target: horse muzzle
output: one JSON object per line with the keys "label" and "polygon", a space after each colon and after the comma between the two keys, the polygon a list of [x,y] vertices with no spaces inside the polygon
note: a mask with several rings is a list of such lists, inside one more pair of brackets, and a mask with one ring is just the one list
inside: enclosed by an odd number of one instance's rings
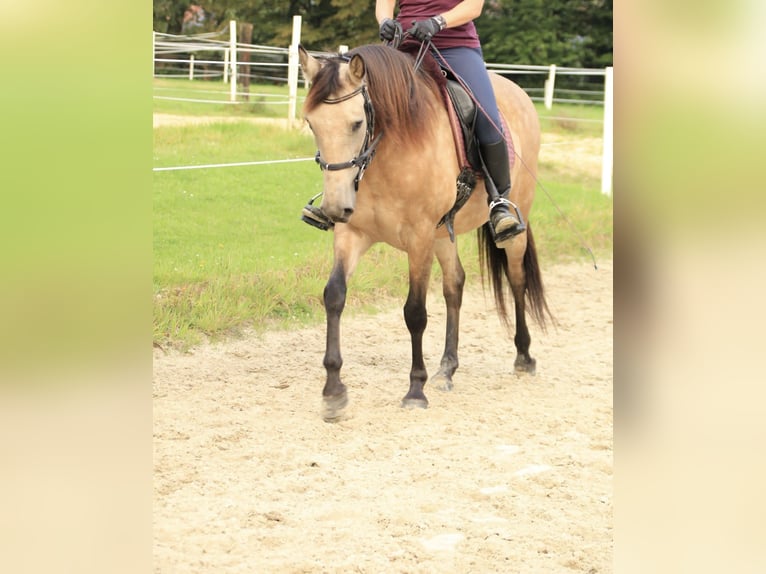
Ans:
{"label": "horse muzzle", "polygon": [[335,223],[348,223],[349,220],[354,211],[353,206],[341,207],[325,205],[323,202],[322,206],[322,210],[329,219]]}
{"label": "horse muzzle", "polygon": [[335,223],[347,223],[354,212],[357,198],[356,189],[356,185],[351,172],[346,171],[324,171],[323,200],[322,198],[321,209],[328,218]]}

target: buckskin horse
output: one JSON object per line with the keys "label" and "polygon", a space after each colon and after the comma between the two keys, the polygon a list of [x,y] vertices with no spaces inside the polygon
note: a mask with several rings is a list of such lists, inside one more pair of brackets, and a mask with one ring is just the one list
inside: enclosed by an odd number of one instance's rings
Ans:
{"label": "buckskin horse", "polygon": [[[497,247],[489,234],[487,201],[480,176],[473,192],[456,213],[456,183],[462,172],[449,114],[436,80],[408,54],[383,44],[360,46],[342,56],[324,58],[312,56],[299,45],[300,66],[311,85],[303,107],[303,116],[313,134],[318,150],[316,158],[323,173],[322,212],[334,225],[334,264],[324,291],[327,327],[325,356],[326,382],[323,389],[323,417],[329,422],[340,418],[347,404],[347,388],[341,380],[340,319],[345,305],[348,282],[363,254],[374,244],[382,241],[408,254],[409,290],[403,311],[411,339],[410,387],[401,404],[406,407],[428,407],[423,389],[428,377],[421,344],[427,321],[426,299],[434,255],[441,266],[447,314],[445,345],[438,372],[431,379],[432,384],[446,391],[453,387],[452,378],[458,366],[458,331],[465,275],[453,236],[477,229],[482,277],[489,276],[498,315],[506,327],[510,328],[505,293],[509,284],[515,307],[515,371],[534,374],[537,362],[529,355],[530,340],[525,311],[544,328],[547,309],[529,217],[535,190],[540,137],[539,121],[532,101],[518,85],[496,74],[491,74],[498,105],[506,124],[506,138],[512,151],[511,198],[527,223],[527,229],[503,249]],[[500,340],[489,352],[506,353],[505,343]],[[449,225],[442,225],[445,215],[453,211]]]}

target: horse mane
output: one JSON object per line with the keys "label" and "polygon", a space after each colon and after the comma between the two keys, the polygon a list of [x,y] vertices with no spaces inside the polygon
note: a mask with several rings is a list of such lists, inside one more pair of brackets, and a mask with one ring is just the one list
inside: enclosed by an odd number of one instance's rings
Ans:
{"label": "horse mane", "polygon": [[339,73],[339,66],[355,55],[361,56],[365,65],[366,83],[375,114],[376,132],[382,131],[386,133],[386,139],[392,140],[398,145],[417,144],[430,135],[435,111],[440,104],[438,87],[432,77],[420,69],[415,70],[413,58],[407,54],[383,44],[371,44],[355,48],[342,57],[329,57],[315,77],[304,104],[304,111],[310,111],[332,96],[337,96],[342,83]]}

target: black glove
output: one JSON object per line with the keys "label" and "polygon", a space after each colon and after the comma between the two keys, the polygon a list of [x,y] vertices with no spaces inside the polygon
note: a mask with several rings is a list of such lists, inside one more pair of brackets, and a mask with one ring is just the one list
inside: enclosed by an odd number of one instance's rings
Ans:
{"label": "black glove", "polygon": [[436,18],[430,18],[426,20],[413,21],[413,26],[407,32],[422,42],[429,40],[434,35],[442,29]]}
{"label": "black glove", "polygon": [[401,24],[397,21],[390,18],[385,18],[381,24],[379,30],[379,35],[381,40],[386,41],[392,41],[397,33],[401,36],[402,32]]}

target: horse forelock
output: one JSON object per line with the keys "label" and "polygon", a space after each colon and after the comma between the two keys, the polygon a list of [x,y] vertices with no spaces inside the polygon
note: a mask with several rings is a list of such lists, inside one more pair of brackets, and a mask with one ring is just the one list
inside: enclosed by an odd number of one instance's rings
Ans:
{"label": "horse forelock", "polygon": [[314,109],[318,106],[325,100],[329,98],[339,90],[341,86],[341,81],[339,73],[339,65],[342,60],[338,59],[328,59],[320,69],[314,78],[310,89],[304,103],[304,111],[308,112]]}
{"label": "horse forelock", "polygon": [[418,144],[424,137],[428,137],[429,127],[433,121],[434,103],[440,101],[434,80],[426,74],[414,69],[412,57],[382,44],[361,46],[347,53],[346,58],[333,58],[327,60],[315,77],[304,104],[304,112],[309,112],[319,106],[328,98],[342,96],[340,92],[343,83],[340,72],[340,64],[357,54],[362,57],[365,65],[365,79],[373,108],[375,112],[376,132],[386,132],[386,139],[401,145]]}

